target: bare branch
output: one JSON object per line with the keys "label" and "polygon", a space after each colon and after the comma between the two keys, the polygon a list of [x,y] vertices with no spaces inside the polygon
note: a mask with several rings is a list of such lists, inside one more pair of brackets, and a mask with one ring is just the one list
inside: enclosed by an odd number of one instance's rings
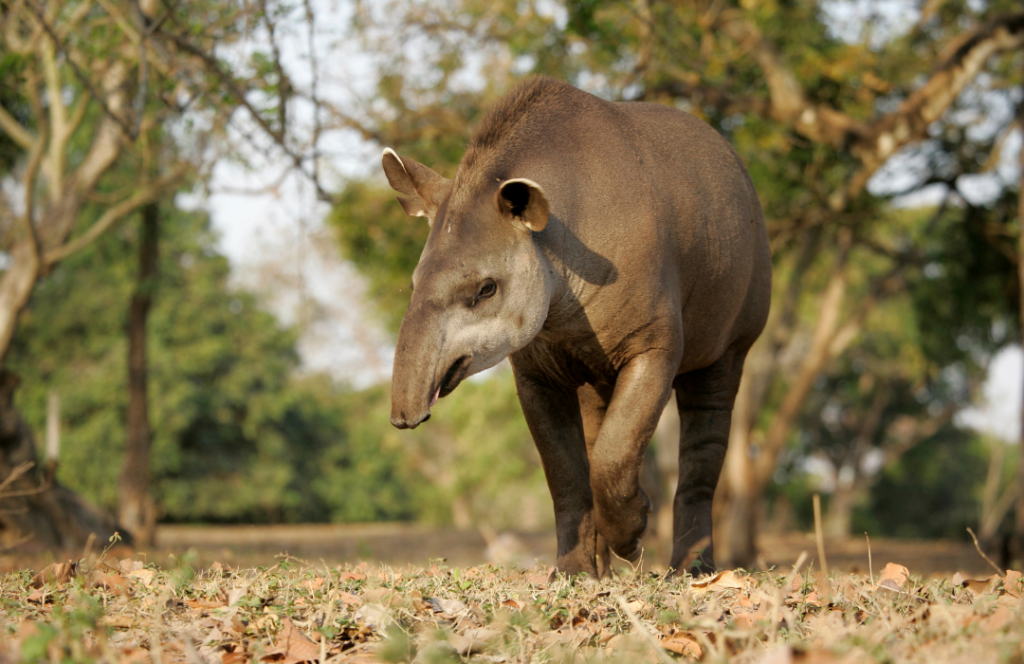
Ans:
{"label": "bare branch", "polygon": [[62,97],[63,87],[57,67],[53,42],[43,43],[41,51],[48,104],[50,131],[48,168],[49,176],[48,180],[51,201],[58,201],[63,194],[67,143],[71,137],[71,133],[67,131],[67,122],[64,101]]}
{"label": "bare branch", "polygon": [[33,221],[35,198],[35,183],[40,169],[45,146],[45,141],[41,138],[36,141],[30,154],[24,179],[25,210],[22,216],[22,225],[23,232],[31,245],[32,252],[35,257],[35,262],[38,267],[40,250],[39,241]]}
{"label": "bare branch", "polygon": [[98,94],[91,80],[74,60],[71,55],[64,47],[62,42],[53,29],[31,1],[25,4],[33,14],[39,24],[49,37],[56,49],[65,55],[68,64],[75,76],[86,89],[98,102],[109,117],[119,125],[126,135],[134,139],[130,126],[119,115],[115,114],[111,107],[107,102],[104,96]]}
{"label": "bare branch", "polygon": [[17,144],[25,150],[31,150],[35,142],[33,135],[22,125],[0,104],[0,128]]}
{"label": "bare branch", "polygon": [[870,177],[892,154],[905,145],[926,136],[928,126],[942,116],[970,81],[974,80],[993,55],[1024,47],[1024,13],[997,16],[951,44],[949,53],[931,75],[928,81],[909,96],[897,110],[876,120],[852,147],[852,151],[865,165],[851,184],[851,194],[857,194]]}
{"label": "bare branch", "polygon": [[834,146],[842,145],[863,130],[859,122],[834,108],[810,103],[796,77],[785,65],[774,44],[765,39],[755,25],[744,19],[726,20],[722,26],[725,33],[737,41],[752,43],[751,54],[764,73],[770,96],[770,104],[767,109],[767,115],[778,122],[791,126],[800,134],[812,140]]}
{"label": "bare branch", "polygon": [[239,105],[246,109],[262,131],[269,136],[291,161],[294,167],[312,183],[320,200],[331,202],[334,198],[324,189],[316,174],[311,174],[303,167],[304,159],[288,145],[283,129],[276,130],[271,127],[249,100],[235,79],[225,71],[213,55],[202,50],[181,36],[169,31],[160,29],[153,34],[165,37],[181,50],[193,56],[201,62],[207,71],[215,76],[226,88]]}
{"label": "bare branch", "polygon": [[783,401],[768,427],[761,451],[754,463],[755,470],[753,481],[762,486],[771,476],[774,471],[778,454],[785,444],[786,438],[816,378],[830,358],[830,348],[834,339],[847,286],[847,263],[852,237],[847,228],[841,231],[840,244],[833,271],[818,308],[819,312],[810,347],[803,357],[796,377],[790,386]]}
{"label": "bare branch", "polygon": [[108,208],[101,216],[86,232],[70,241],[45,253],[44,261],[47,266],[51,266],[92,243],[118,221],[130,213],[155,200],[167,191],[173,189],[183,181],[189,170],[187,166],[182,165],[167,175],[139,189],[130,197]]}
{"label": "bare branch", "polygon": [[0,484],[0,498],[10,497],[15,494],[5,493],[5,492],[9,486],[13,484],[19,478],[30,470],[36,464],[31,461],[26,461],[13,468],[9,474]]}

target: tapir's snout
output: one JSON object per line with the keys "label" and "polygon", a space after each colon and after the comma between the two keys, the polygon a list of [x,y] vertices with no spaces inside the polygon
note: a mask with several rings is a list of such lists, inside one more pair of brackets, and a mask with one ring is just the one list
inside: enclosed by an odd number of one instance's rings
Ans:
{"label": "tapir's snout", "polygon": [[390,421],[393,426],[399,429],[413,429],[424,422],[430,419],[431,415],[429,411],[418,417],[407,417],[404,412],[398,413],[397,414],[393,412],[390,418]]}

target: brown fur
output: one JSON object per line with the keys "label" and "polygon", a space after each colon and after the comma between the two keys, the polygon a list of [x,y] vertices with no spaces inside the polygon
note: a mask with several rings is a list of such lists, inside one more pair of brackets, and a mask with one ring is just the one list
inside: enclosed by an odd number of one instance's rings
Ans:
{"label": "brown fur", "polygon": [[577,90],[567,83],[543,76],[533,76],[519,84],[497,102],[483,117],[474,133],[467,151],[462,162],[462,170],[469,170],[477,164],[481,156],[509,142],[514,142],[523,127],[528,127],[531,122],[546,109],[559,110],[559,103],[563,103]]}
{"label": "brown fur", "polygon": [[436,398],[452,391],[462,378],[510,357],[522,407],[542,460],[555,507],[559,571],[599,574],[607,564],[609,548],[622,558],[638,557],[649,504],[638,483],[639,464],[661,413],[674,389],[681,419],[679,484],[674,503],[673,568],[706,571],[714,566],[711,538],[711,503],[725,456],[732,408],[748,349],[764,328],[770,300],[771,263],[763,217],[754,187],[739,157],[716,131],[687,113],[654,104],[608,102],[551,79],[537,78],[524,82],[502,99],[481,123],[453,181],[442,179],[424,166],[386,153],[383,166],[393,187],[404,194],[403,206],[432,219],[432,228],[414,277],[415,291],[399,335],[393,378],[392,424],[404,429],[425,421]]}

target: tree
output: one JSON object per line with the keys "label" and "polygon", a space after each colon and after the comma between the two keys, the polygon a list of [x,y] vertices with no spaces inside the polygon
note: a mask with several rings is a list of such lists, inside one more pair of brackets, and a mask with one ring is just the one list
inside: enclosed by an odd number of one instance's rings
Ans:
{"label": "tree", "polygon": [[[216,239],[205,214],[183,211],[164,200],[159,211],[162,233],[155,286],[161,295],[152,301],[147,333],[151,438],[150,493],[163,520],[268,523],[287,521],[382,520],[418,516],[414,494],[419,482],[398,455],[379,452],[379,430],[360,423],[360,414],[384,403],[373,395],[351,395],[322,376],[299,374],[295,330],[282,326],[251,293],[229,286],[229,262],[215,250]],[[109,303],[127,302],[138,287],[138,248],[145,229],[142,223],[118,226],[55,269],[39,285],[10,351],[8,365],[25,380],[17,401],[29,428],[40,431],[45,423],[48,393],[55,389],[61,396],[66,427],[59,475],[61,482],[103,508],[114,509],[120,502],[119,474],[130,433],[123,425],[133,397],[129,388],[130,339],[124,334],[131,312]]]}
{"label": "tree", "polygon": [[[0,363],[3,367],[20,319],[39,281],[131,214],[178,189],[190,178],[201,180],[222,153],[243,154],[238,145],[256,141],[248,126],[290,157],[290,168],[302,170],[306,164],[291,147],[286,129],[286,107],[291,94],[274,38],[274,27],[283,10],[279,2],[241,3],[213,0],[185,5],[124,0],[75,0],[43,3],[16,0],[0,4],[0,30],[5,44],[0,73],[0,162],[5,176],[16,187],[5,187],[0,206],[0,247],[9,259],[0,280]],[[248,33],[258,33],[269,29],[269,43],[253,44],[242,59],[223,51]],[[13,480],[19,491],[46,491],[38,472],[30,471]],[[33,447],[16,445],[0,450],[0,457]],[[7,478],[9,463],[0,459],[0,473]],[[249,120],[238,123],[236,110],[243,109]],[[22,529],[34,519],[26,518],[17,526]],[[144,464],[125,469],[130,476]],[[50,517],[38,513],[40,523]]]}
{"label": "tree", "polygon": [[130,299],[126,328],[128,343],[128,401],[126,419],[126,443],[125,458],[119,480],[119,520],[136,538],[142,544],[152,544],[154,540],[156,515],[155,508],[149,489],[150,469],[150,438],[147,359],[147,322],[158,277],[159,205],[155,202],[143,207],[138,246],[139,265],[135,287]]}

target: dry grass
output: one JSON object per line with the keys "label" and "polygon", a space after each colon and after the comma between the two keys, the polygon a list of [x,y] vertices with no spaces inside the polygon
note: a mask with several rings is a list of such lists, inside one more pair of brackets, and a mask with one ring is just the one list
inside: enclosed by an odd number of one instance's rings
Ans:
{"label": "dry grass", "polygon": [[892,564],[873,580],[860,575],[823,574],[791,569],[760,573],[726,572],[711,578],[667,580],[662,575],[628,570],[600,583],[584,579],[549,579],[546,568],[523,571],[489,566],[459,569],[433,564],[429,569],[353,566],[329,568],[285,558],[269,569],[227,569],[218,565],[197,573],[186,564],[164,570],[136,561],[105,559],[47,568],[35,576],[29,569],[0,576],[0,662],[174,662],[240,664],[244,662],[522,662],[602,661],[649,662],[696,659],[709,662],[970,662],[1020,661],[1024,652],[1020,574],[978,582],[955,578],[921,581]]}

